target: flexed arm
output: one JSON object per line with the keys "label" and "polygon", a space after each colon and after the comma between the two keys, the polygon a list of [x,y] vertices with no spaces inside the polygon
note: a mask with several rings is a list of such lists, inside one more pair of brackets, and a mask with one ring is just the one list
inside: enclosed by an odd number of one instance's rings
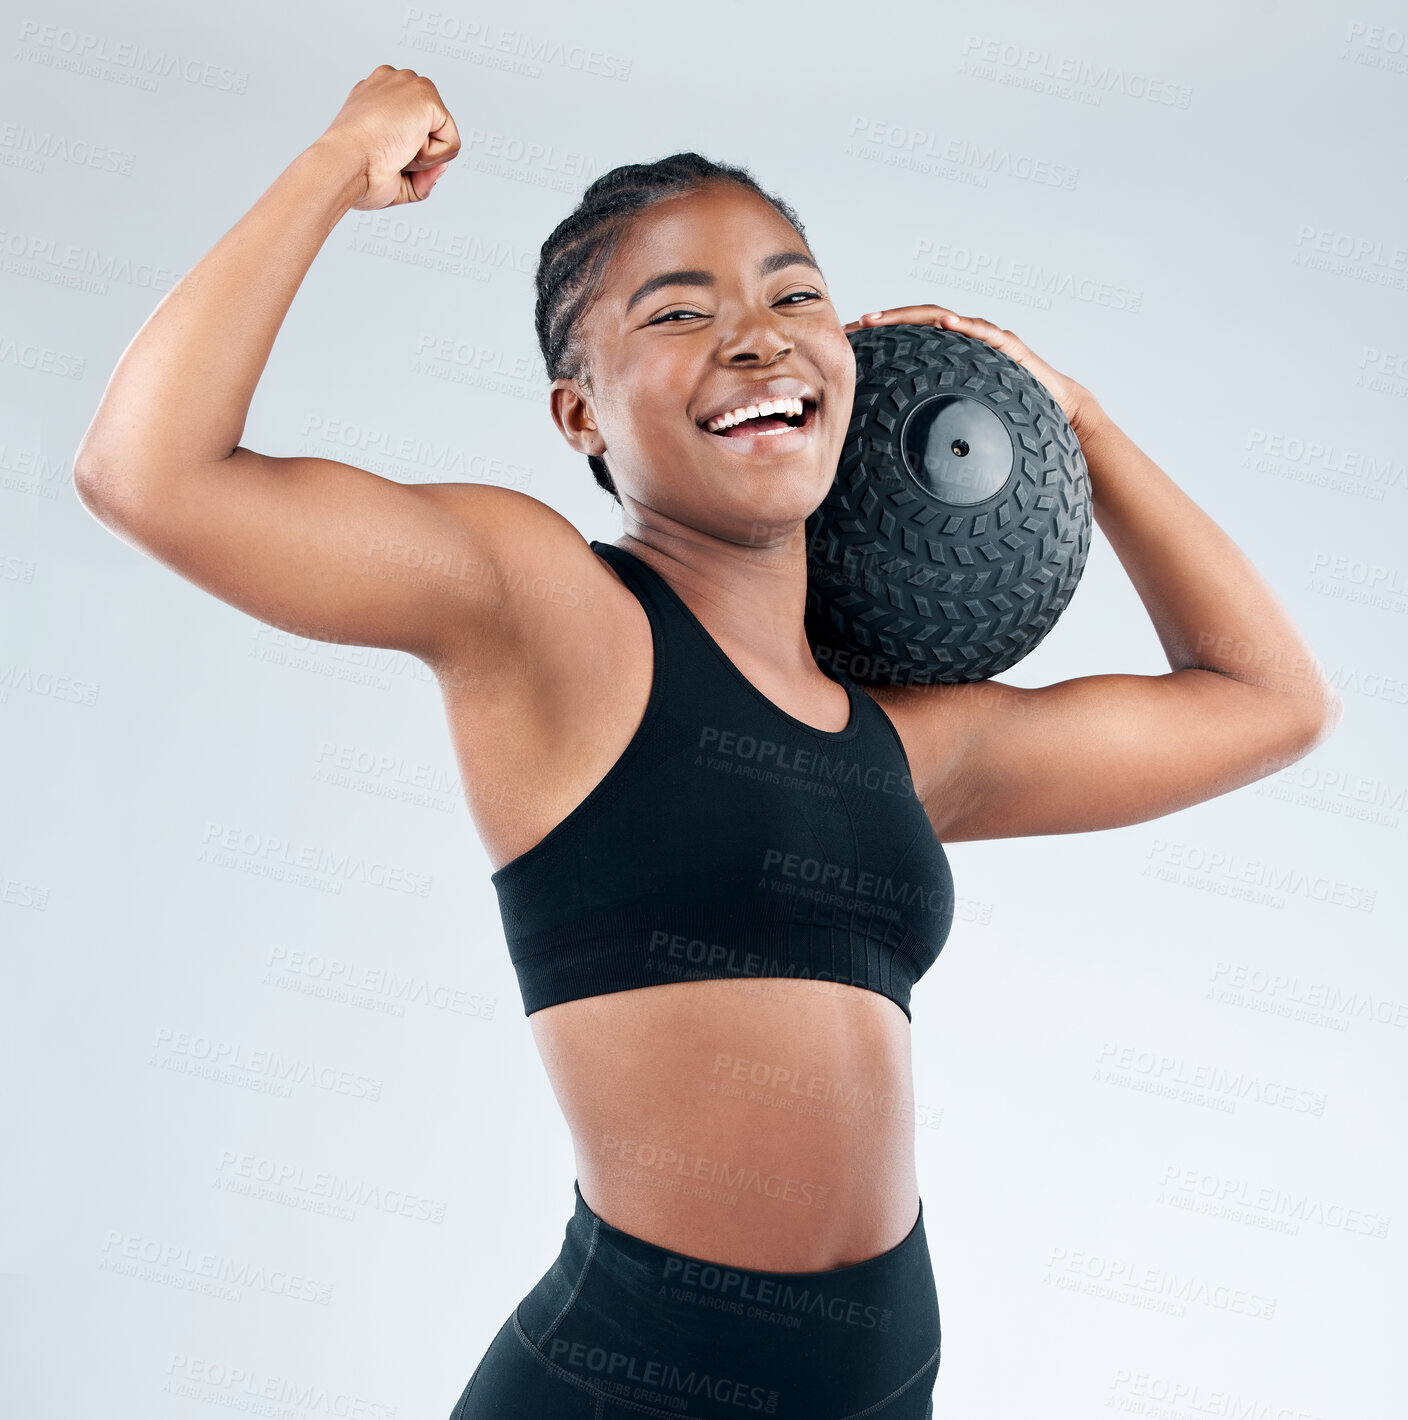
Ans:
{"label": "flexed arm", "polygon": [[[506,557],[518,572],[537,570],[521,564],[550,554],[536,530],[563,521],[548,507],[517,491],[476,484],[402,484],[332,459],[266,456],[239,445],[251,400],[291,302],[320,248],[345,212],[423,201],[459,147],[459,133],[429,79],[383,64],[355,86],[328,130],[287,166],[250,209],[168,293],[125,349],[75,458],[75,482],[82,504],[107,527],[206,590],[260,619],[313,638],[402,649],[430,661],[456,656],[511,632],[493,599],[449,595],[437,568],[485,566],[484,582],[494,585]],[[389,575],[387,548],[415,549],[417,575]]]}
{"label": "flexed arm", "polygon": [[1111,674],[1084,676],[1029,690],[992,680],[956,685],[878,688],[874,696],[904,721],[915,785],[939,836],[947,841],[1087,831],[1146,821],[1246,785],[1306,755],[1334,730],[1344,709],[1307,641],[1267,582],[1233,540],[1105,414],[1089,390],[1040,361],[1012,332],[926,304],[866,316],[847,329],[892,322],[930,323],[984,340],[1029,368],[1058,401],[1081,442],[1090,476],[1094,513],[1150,616],[1172,670],[1162,675]]}

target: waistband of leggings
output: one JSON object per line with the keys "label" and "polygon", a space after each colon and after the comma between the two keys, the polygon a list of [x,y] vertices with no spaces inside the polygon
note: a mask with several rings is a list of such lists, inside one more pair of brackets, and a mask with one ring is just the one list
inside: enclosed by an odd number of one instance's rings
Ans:
{"label": "waistband of leggings", "polygon": [[731,1415],[742,1405],[785,1420],[873,1420],[911,1392],[922,1414],[922,1387],[932,1385],[939,1359],[940,1319],[921,1206],[907,1236],[883,1253],[837,1268],[792,1273],[737,1267],[664,1248],[607,1223],[588,1206],[574,1180],[575,1204],[558,1258],[513,1313],[517,1336],[557,1380],[634,1415],[688,1417]]}
{"label": "waistband of leggings", "polygon": [[568,1235],[584,1248],[589,1246],[595,1230],[597,1250],[606,1247],[642,1266],[653,1268],[664,1265],[676,1273],[685,1267],[696,1276],[701,1269],[713,1269],[746,1282],[822,1282],[884,1286],[888,1276],[907,1276],[916,1257],[922,1254],[926,1268],[929,1262],[921,1197],[915,1222],[902,1240],[880,1254],[836,1268],[797,1272],[759,1270],[711,1261],[657,1245],[614,1226],[598,1216],[583,1199],[578,1180],[574,1179],[575,1210],[567,1226]]}

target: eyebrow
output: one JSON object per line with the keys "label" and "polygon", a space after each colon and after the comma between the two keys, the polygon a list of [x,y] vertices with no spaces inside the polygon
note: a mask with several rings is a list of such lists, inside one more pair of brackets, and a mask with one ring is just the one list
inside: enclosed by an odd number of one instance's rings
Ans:
{"label": "eyebrow", "polygon": [[[627,314],[640,301],[661,288],[674,285],[712,286],[716,284],[716,278],[712,272],[695,268],[662,273],[647,280],[632,294],[625,308]],[[764,276],[791,265],[805,265],[821,275],[821,269],[812,256],[804,251],[782,251],[764,257],[758,264],[757,275]]]}

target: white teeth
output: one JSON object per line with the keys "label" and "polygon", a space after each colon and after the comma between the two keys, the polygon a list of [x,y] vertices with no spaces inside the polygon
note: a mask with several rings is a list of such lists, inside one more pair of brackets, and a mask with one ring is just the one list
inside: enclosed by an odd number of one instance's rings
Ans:
{"label": "white teeth", "polygon": [[749,419],[776,414],[802,415],[804,411],[803,400],[798,397],[782,397],[738,408],[708,421],[705,427],[710,432],[718,432]]}

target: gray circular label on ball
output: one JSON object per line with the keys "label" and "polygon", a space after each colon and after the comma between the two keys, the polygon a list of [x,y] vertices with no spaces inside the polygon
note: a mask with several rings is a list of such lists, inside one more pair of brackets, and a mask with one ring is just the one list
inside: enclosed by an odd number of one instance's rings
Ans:
{"label": "gray circular label on ball", "polygon": [[963,506],[979,503],[1000,492],[1015,468],[1015,450],[1006,424],[988,405],[971,397],[949,394],[927,399],[914,407],[906,420],[900,442],[907,471],[926,493],[942,502]]}

